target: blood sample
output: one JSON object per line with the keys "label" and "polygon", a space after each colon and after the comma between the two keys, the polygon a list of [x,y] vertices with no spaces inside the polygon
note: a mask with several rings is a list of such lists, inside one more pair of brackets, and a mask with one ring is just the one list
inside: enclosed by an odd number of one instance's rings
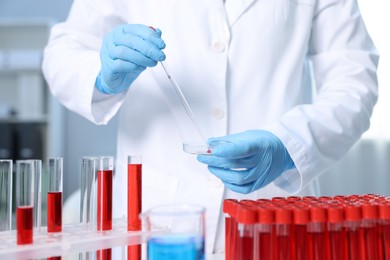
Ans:
{"label": "blood sample", "polygon": [[101,231],[112,230],[112,195],[113,173],[113,157],[109,156],[99,157],[99,163],[97,177],[98,181],[97,182],[97,230]]}
{"label": "blood sample", "polygon": [[33,243],[33,222],[34,218],[33,214],[34,198],[34,162],[31,160],[21,160],[16,162],[16,227],[17,241],[16,241],[18,245],[31,244]]}
{"label": "blood sample", "polygon": [[362,214],[362,221],[361,225],[363,236],[363,242],[364,250],[365,254],[364,259],[369,260],[378,260],[378,251],[377,244],[378,246],[377,231],[378,208],[376,204],[365,203],[361,206]]}
{"label": "blood sample", "polygon": [[225,199],[223,205],[223,211],[225,215],[225,258],[226,260],[230,260],[232,259],[230,254],[231,242],[231,232],[232,234],[231,228],[232,210],[234,206],[234,203],[237,203],[238,201],[234,199]]}
{"label": "blood sample", "polygon": [[306,207],[299,206],[295,206],[293,209],[294,236],[294,241],[293,250],[292,251],[295,256],[295,260],[306,260],[310,259],[309,256],[308,245],[307,240],[308,238],[307,227],[309,220],[309,209]]}
{"label": "blood sample", "polygon": [[261,205],[257,207],[257,212],[258,218],[256,227],[255,232],[255,241],[257,241],[257,249],[255,249],[255,259],[260,260],[269,260],[273,259],[272,248],[272,238],[274,218],[274,210],[267,205]]}
{"label": "blood sample", "polygon": [[275,209],[275,238],[274,249],[275,259],[282,260],[288,260],[292,259],[291,252],[291,239],[292,217],[292,210],[285,207],[280,207]]}
{"label": "blood sample", "polygon": [[60,157],[56,158],[49,158],[48,163],[48,182],[47,205],[47,232],[62,232],[62,190],[63,184],[62,180],[63,172],[63,159]]}
{"label": "blood sample", "polygon": [[113,174],[112,170],[99,170],[98,172],[97,203],[97,230],[101,231],[108,230],[112,229],[112,175]]}
{"label": "blood sample", "polygon": [[98,250],[96,255],[96,259],[99,260],[111,260],[112,258],[112,252],[111,248],[108,249]]}
{"label": "blood sample", "polygon": [[345,234],[343,231],[343,221],[344,219],[343,214],[343,210],[341,206],[332,206],[327,208],[327,215],[328,229],[329,251],[330,259],[347,259],[344,245],[345,239]]}
{"label": "blood sample", "polygon": [[[137,231],[141,230],[141,221],[139,215],[142,210],[142,156],[128,156],[128,231]],[[130,260],[136,260],[141,259],[141,245],[132,245],[128,247],[128,251],[127,258]]]}
{"label": "blood sample", "polygon": [[381,249],[383,258],[382,259],[386,260],[390,260],[390,202],[382,202],[379,206],[379,215],[380,225],[379,225],[381,233],[380,244],[382,245]]}
{"label": "blood sample", "polygon": [[355,260],[362,259],[362,249],[360,232],[361,210],[359,206],[353,205],[345,205],[344,210],[344,215],[345,219],[344,226],[346,234],[346,239],[347,247],[346,249],[348,253],[348,259]]}
{"label": "blood sample", "polygon": [[32,244],[33,242],[33,207],[31,206],[18,206],[16,210],[17,240],[17,244],[19,245],[28,244]]}
{"label": "blood sample", "polygon": [[308,233],[309,243],[311,244],[311,248],[309,250],[310,255],[310,259],[317,260],[326,260],[328,254],[325,241],[326,241],[326,209],[319,205],[318,206],[314,206],[310,208],[310,221],[308,225]]}
{"label": "blood sample", "polygon": [[47,201],[47,228],[48,232],[61,232],[62,230],[62,192],[48,192]]}
{"label": "blood sample", "polygon": [[237,242],[238,240],[237,246],[238,244],[237,253],[237,257],[233,257],[233,259],[251,260],[254,259],[254,227],[257,220],[257,213],[256,209],[252,206],[244,205],[240,205],[237,209],[237,219],[238,225],[237,227],[238,231]]}

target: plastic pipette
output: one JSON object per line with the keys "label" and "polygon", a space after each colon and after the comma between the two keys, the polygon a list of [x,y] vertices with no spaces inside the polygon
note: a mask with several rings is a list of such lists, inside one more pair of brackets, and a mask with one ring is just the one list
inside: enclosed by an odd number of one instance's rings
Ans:
{"label": "plastic pipette", "polygon": [[169,73],[166,67],[163,62],[160,62],[167,76],[171,83],[171,84],[180,100],[188,116],[192,122],[196,129],[199,135],[204,143],[207,144],[206,140],[199,127],[197,123],[195,122],[192,111],[181,89],[176,81],[173,77],[172,74]]}

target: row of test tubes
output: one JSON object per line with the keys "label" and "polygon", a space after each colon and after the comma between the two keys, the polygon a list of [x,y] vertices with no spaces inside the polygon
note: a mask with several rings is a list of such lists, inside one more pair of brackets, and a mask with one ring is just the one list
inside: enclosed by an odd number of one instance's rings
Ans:
{"label": "row of test tubes", "polygon": [[366,194],[364,195],[342,195],[331,197],[314,197],[310,196],[304,197],[275,197],[271,199],[245,200],[227,199],[224,201],[226,260],[250,260],[254,259],[271,260],[303,260],[307,259],[314,260],[348,259],[353,260],[390,260],[390,197],[374,194]]}
{"label": "row of test tubes", "polygon": [[[16,206],[16,245],[33,244],[33,231],[35,227],[39,231],[41,227],[42,213],[42,199],[41,195],[42,187],[42,160],[20,160],[14,161],[9,159],[0,160],[0,231],[7,231],[12,229],[13,221],[13,213],[12,203],[15,202]],[[61,232],[62,228],[62,184],[63,158],[49,158],[46,166],[47,170],[46,180],[47,188],[46,206],[47,210],[47,233]],[[15,192],[12,191],[13,185],[13,179],[15,179]],[[13,178],[14,171],[12,170],[16,164],[15,178]],[[15,194],[15,199],[12,195]]]}
{"label": "row of test tubes", "polygon": [[[112,214],[113,192],[114,158],[111,156],[103,157],[83,157],[82,161],[80,209],[80,222],[84,225],[86,230],[93,232],[108,231],[112,230]],[[138,155],[127,156],[127,231],[141,231],[141,221],[138,217],[142,210],[142,156]],[[141,259],[141,244],[127,246],[127,259],[136,260]],[[96,251],[96,259],[112,259],[112,249],[108,248]],[[80,253],[80,259],[91,259],[93,252]]]}
{"label": "row of test tubes", "polygon": [[[62,214],[63,164],[63,158],[49,158],[44,170],[48,174],[42,174],[42,160],[0,160],[0,232],[12,230],[16,225],[16,245],[22,245],[34,244],[34,232],[62,233]],[[113,227],[112,210],[113,194],[114,156],[99,156],[97,157],[81,157],[80,192],[80,221],[86,232],[95,232],[110,231]],[[141,231],[141,222],[139,215],[142,210],[141,206],[142,184],[142,156],[128,156],[128,186],[128,208],[127,231]],[[47,184],[46,190],[47,212],[47,227],[41,227],[42,197],[41,198],[42,184]],[[141,245],[132,245],[127,248],[128,259],[141,259]],[[111,249],[98,250],[93,258],[100,259],[111,259]],[[90,259],[92,252],[80,253],[80,259]],[[13,201],[16,202],[16,216],[13,220]],[[13,179],[17,182],[13,185]],[[13,193],[13,187],[17,187]]]}

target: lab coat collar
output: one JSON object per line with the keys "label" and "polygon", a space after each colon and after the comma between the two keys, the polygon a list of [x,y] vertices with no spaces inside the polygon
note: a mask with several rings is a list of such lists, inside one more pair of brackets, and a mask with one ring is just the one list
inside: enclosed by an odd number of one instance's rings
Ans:
{"label": "lab coat collar", "polygon": [[234,24],[241,16],[245,11],[249,9],[249,7],[257,0],[225,0],[225,7],[230,27],[232,27]]}

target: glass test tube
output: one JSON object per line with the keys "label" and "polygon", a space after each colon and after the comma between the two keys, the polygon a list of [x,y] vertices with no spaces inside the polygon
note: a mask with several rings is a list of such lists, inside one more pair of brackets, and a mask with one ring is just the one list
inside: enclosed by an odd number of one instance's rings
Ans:
{"label": "glass test tube", "polygon": [[97,230],[99,231],[112,230],[112,194],[113,172],[113,157],[109,156],[99,157],[97,189]]}
{"label": "glass test tube", "polygon": [[348,259],[353,260],[361,259],[362,255],[361,253],[362,249],[360,234],[360,228],[361,212],[360,207],[353,205],[345,205],[344,209],[344,213],[345,219],[344,226],[346,234],[347,248],[346,248],[348,255]]}
{"label": "glass test tube", "polygon": [[33,223],[34,215],[33,217],[34,195],[34,172],[35,174],[34,166],[34,162],[31,160],[16,161],[16,223],[17,243],[18,245],[29,244],[33,244]]}
{"label": "glass test tube", "polygon": [[97,210],[96,203],[96,185],[97,173],[98,157],[82,157],[81,164],[81,176],[80,199],[80,221],[85,227],[86,231],[91,231],[95,230],[96,226],[96,216]]}
{"label": "glass test tube", "polygon": [[[113,172],[114,168],[113,165],[114,161],[112,156],[104,156],[99,158],[97,176],[97,231],[103,231],[112,230],[112,196]],[[98,260],[103,259],[101,260],[111,259],[112,255],[112,248],[106,248],[108,249],[98,250],[96,255]]]}
{"label": "glass test tube", "polygon": [[63,158],[57,157],[59,158],[49,158],[48,163],[48,182],[47,205],[47,232],[62,232],[62,200],[63,178]]}
{"label": "glass test tube", "polygon": [[41,179],[42,173],[42,160],[38,159],[31,159],[26,161],[31,161],[33,165],[34,179],[33,188],[34,186],[33,195],[33,205],[34,205],[33,209],[34,221],[33,226],[36,227],[39,233],[42,225],[42,198],[41,194],[42,190],[42,183]]}
{"label": "glass test tube", "polygon": [[[142,211],[142,156],[130,155],[132,156],[128,156],[128,184],[127,188],[128,196],[128,215],[128,231],[137,231],[141,230],[141,221],[139,215]],[[127,259],[136,260],[141,259],[141,245],[132,245],[127,247]]]}
{"label": "glass test tube", "polygon": [[382,259],[386,260],[390,260],[390,202],[384,202],[379,205],[379,218],[381,234],[381,238],[380,239],[382,247],[382,252],[383,257]]}
{"label": "glass test tube", "polygon": [[[98,157],[88,157],[86,156],[81,159],[80,197],[80,222],[84,226],[85,230],[91,232],[96,231],[96,215],[97,211],[96,192],[97,168],[98,162]],[[91,260],[95,258],[95,252],[87,251],[79,254],[79,260]]]}
{"label": "glass test tube", "polygon": [[4,231],[11,230],[12,222],[12,187],[13,165],[13,160],[0,160],[0,231]]}

